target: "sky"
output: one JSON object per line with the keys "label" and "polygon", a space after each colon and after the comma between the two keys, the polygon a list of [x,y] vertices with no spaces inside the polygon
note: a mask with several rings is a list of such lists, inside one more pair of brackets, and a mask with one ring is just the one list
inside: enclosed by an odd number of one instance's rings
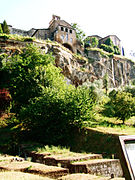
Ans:
{"label": "sky", "polygon": [[0,7],[0,20],[1,24],[5,19],[8,24],[13,26],[15,28],[26,30],[33,28],[48,28],[49,24],[53,14],[60,16],[64,20],[71,24],[72,23],[77,23],[84,32],[88,35],[98,35],[102,37],[109,35],[117,35],[121,41],[122,46],[124,47],[126,56],[135,60],[135,57],[128,55],[131,54],[133,55],[135,51],[135,9],[135,0],[1,0]]}

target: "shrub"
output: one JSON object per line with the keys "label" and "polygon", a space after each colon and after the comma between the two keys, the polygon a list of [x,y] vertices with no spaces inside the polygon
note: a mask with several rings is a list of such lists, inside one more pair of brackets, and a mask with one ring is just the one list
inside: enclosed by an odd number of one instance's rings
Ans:
{"label": "shrub", "polygon": [[0,33],[3,33],[2,27],[0,23]]}
{"label": "shrub", "polygon": [[35,134],[37,138],[46,143],[59,143],[68,141],[70,135],[73,127],[81,128],[81,127],[85,126],[94,122],[92,111],[94,104],[95,100],[92,91],[88,89],[82,88],[75,89],[74,87],[70,87],[60,91],[56,88],[46,88],[43,96],[33,99],[27,107],[23,108],[22,109],[19,118],[23,128],[30,131],[35,137]]}
{"label": "shrub", "polygon": [[100,47],[102,49],[105,51],[109,52],[110,53],[114,53],[114,48],[105,44],[101,44]]}
{"label": "shrub", "polygon": [[114,46],[114,54],[120,55],[120,51],[118,47],[119,46]]}
{"label": "shrub", "polygon": [[135,87],[134,86],[132,87],[128,86],[126,87],[125,88],[125,92],[131,93],[134,98],[135,96]]}
{"label": "shrub", "polygon": [[4,89],[0,89],[0,114],[6,111],[6,109],[7,111],[10,105],[11,99],[11,97],[8,90]]}
{"label": "shrub", "polygon": [[2,26],[3,33],[9,34],[10,32],[9,28],[8,27],[7,23],[4,19]]}
{"label": "shrub", "polygon": [[4,39],[5,40],[9,39],[11,37],[7,34],[0,34],[0,38]]}

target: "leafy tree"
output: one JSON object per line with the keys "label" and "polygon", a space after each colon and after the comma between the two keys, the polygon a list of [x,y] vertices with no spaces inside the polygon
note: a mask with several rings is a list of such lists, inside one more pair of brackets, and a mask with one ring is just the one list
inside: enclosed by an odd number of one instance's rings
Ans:
{"label": "leafy tree", "polygon": [[113,47],[113,43],[111,39],[112,38],[109,38],[103,43],[109,46]]}
{"label": "leafy tree", "polygon": [[120,51],[118,47],[119,46],[116,46],[114,45],[112,40],[110,39],[112,38],[108,38],[104,43],[100,45],[100,48],[110,53],[114,53],[115,54],[120,55]]}
{"label": "leafy tree", "polygon": [[89,47],[93,48],[97,47],[99,42],[97,38],[95,37],[88,37],[84,40],[85,46],[85,48]]}
{"label": "leafy tree", "polygon": [[0,33],[3,33],[2,27],[0,23]]}
{"label": "leafy tree", "polygon": [[118,47],[119,46],[114,46],[114,54],[120,55],[120,51]]}
{"label": "leafy tree", "polygon": [[[8,88],[15,103],[15,107],[19,110],[21,106],[22,106],[28,103],[29,99],[34,97],[39,96],[43,93],[44,86],[51,85],[52,81],[53,81],[52,77],[48,80],[46,77],[46,72],[49,68],[47,65],[53,62],[54,62],[54,58],[51,55],[42,53],[40,51],[38,48],[32,45],[27,46],[29,47],[24,48],[21,54],[15,55],[11,57],[7,58],[4,57],[2,64],[1,72],[5,73],[4,74],[5,80],[3,86],[6,88]],[[57,74],[57,70],[55,70],[56,72]]]}
{"label": "leafy tree", "polygon": [[7,24],[6,20],[4,20],[2,26],[3,33],[9,34],[10,32],[10,31]]}
{"label": "leafy tree", "polygon": [[76,36],[79,41],[83,43],[83,41],[86,35],[85,34],[83,30],[81,30],[80,26],[76,23],[72,23],[71,26],[75,29],[76,33]]}
{"label": "leafy tree", "polygon": [[125,121],[125,120],[129,119],[132,115],[133,117],[135,102],[135,97],[134,99],[130,93],[123,92],[121,91],[117,91],[119,92],[111,93],[111,95],[110,104],[114,112],[114,116],[123,121],[123,125]]}
{"label": "leafy tree", "polygon": [[23,108],[20,114],[20,122],[22,123],[22,127],[28,130],[30,130],[33,135],[36,135],[37,138],[40,139],[46,143],[61,143],[65,142],[65,143],[69,140],[69,136],[71,135],[72,128],[75,127],[82,128],[80,127],[88,125],[90,122],[91,126],[93,121],[94,123],[92,111],[94,104],[95,100],[93,98],[93,92],[88,89],[80,88],[76,89],[75,87],[70,86],[65,89],[59,90],[56,88],[46,88],[43,96],[36,98],[31,101],[27,107]]}
{"label": "leafy tree", "polygon": [[107,52],[112,53],[114,53],[114,48],[111,46],[109,46],[105,44],[101,44],[100,47],[102,49]]}
{"label": "leafy tree", "polygon": [[65,142],[71,133],[74,127],[80,128],[84,125],[93,124],[94,120],[93,115],[93,108],[96,102],[95,94],[94,94],[92,89],[81,87],[76,88],[72,85],[68,86],[64,80],[64,76],[61,74],[61,70],[53,65],[54,59],[52,55],[41,52],[40,49],[32,45],[27,46],[29,47],[24,48],[20,54],[9,57],[3,57],[2,62],[1,72],[5,73],[6,77],[3,86],[8,88],[11,94],[13,101],[13,106],[12,111],[17,113],[17,117],[19,121],[19,127],[28,132],[33,136],[47,143],[56,143]]}

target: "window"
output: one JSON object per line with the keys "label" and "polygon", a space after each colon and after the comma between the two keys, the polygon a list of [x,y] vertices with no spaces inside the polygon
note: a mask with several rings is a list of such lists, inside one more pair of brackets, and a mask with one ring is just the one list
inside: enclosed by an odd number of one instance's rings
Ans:
{"label": "window", "polygon": [[70,30],[71,35],[72,34],[72,30]]}
{"label": "window", "polygon": [[47,39],[47,34],[45,34],[45,39]]}
{"label": "window", "polygon": [[66,34],[66,41],[68,41],[68,34]]}
{"label": "window", "polygon": [[61,31],[64,31],[64,29],[65,28],[61,27]]}
{"label": "window", "polygon": [[64,40],[64,35],[61,35],[61,39]]}
{"label": "window", "polygon": [[70,38],[70,42],[72,43],[73,42],[73,38]]}
{"label": "window", "polygon": [[65,31],[68,32],[68,29],[66,27]]}

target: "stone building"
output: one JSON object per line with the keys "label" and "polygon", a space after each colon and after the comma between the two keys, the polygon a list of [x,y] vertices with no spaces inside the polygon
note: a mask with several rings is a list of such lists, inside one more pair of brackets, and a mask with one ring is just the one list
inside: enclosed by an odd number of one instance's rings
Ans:
{"label": "stone building", "polygon": [[16,29],[11,26],[9,26],[11,35],[12,34],[17,34],[25,36],[37,37],[36,38],[45,40],[48,39],[56,41],[60,43],[64,46],[70,50],[74,53],[78,53],[83,54],[83,48],[80,41],[78,41],[76,37],[76,33],[74,29],[73,29],[71,25],[64,20],[60,20],[62,19],[58,16],[54,15],[53,14],[52,19],[49,24],[49,27],[46,29],[36,29],[32,28],[31,30],[27,31]]}
{"label": "stone building", "polygon": [[[99,43],[100,46],[100,44],[104,44],[104,42],[109,38],[110,38],[115,46],[119,46],[118,47],[121,53],[121,42],[119,38],[115,35],[109,35],[105,37],[103,37],[103,38],[97,35],[91,35],[93,36],[88,36],[88,38],[93,38],[94,38],[94,37],[98,39]],[[89,44],[91,43],[91,39],[90,39],[86,42]]]}
{"label": "stone building", "polygon": [[103,38],[99,39],[99,44],[103,44],[108,38],[110,38],[115,46],[119,46],[118,47],[121,52],[121,42],[119,38],[115,35],[109,35]]}

